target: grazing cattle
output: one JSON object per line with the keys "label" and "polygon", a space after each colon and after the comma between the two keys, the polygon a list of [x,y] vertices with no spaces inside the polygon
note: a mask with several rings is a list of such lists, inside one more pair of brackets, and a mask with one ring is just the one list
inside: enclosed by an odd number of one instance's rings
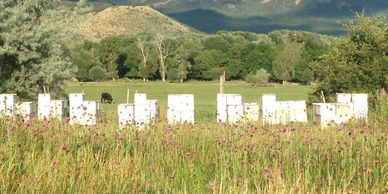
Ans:
{"label": "grazing cattle", "polygon": [[101,103],[109,103],[114,104],[114,99],[113,99],[111,94],[107,93],[106,94],[105,92],[101,94]]}

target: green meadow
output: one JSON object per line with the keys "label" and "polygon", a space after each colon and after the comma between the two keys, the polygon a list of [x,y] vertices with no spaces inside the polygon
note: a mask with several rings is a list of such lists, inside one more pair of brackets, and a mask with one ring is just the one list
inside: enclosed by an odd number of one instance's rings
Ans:
{"label": "green meadow", "polygon": [[[95,100],[99,101],[102,92],[107,92],[111,94],[115,100],[115,104],[102,104],[102,110],[103,114],[116,114],[117,105],[121,103],[126,103],[127,99],[127,91],[129,88],[129,102],[132,104],[134,93],[147,93],[147,98],[159,100],[161,113],[163,114],[167,109],[167,99],[169,94],[194,94],[195,102],[195,115],[198,121],[214,121],[216,117],[216,96],[219,91],[219,83],[216,81],[191,81],[183,83],[172,83],[157,81],[144,82],[136,80],[138,81],[94,82],[85,83],[81,82],[72,82],[67,84],[66,93],[78,93],[84,91],[86,95],[86,100]],[[224,93],[231,93],[242,94],[244,102],[256,102],[260,103],[262,94],[276,94],[278,100],[306,100],[311,86],[295,85],[274,85],[267,87],[253,87],[243,81],[230,81],[225,83],[225,89]]]}

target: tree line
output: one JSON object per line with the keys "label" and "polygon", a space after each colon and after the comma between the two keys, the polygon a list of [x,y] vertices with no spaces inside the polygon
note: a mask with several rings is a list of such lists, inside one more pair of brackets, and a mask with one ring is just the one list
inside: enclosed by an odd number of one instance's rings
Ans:
{"label": "tree line", "polygon": [[257,76],[261,73],[268,74],[268,79],[275,81],[285,81],[306,82],[314,80],[313,70],[309,67],[309,63],[316,60],[328,50],[333,37],[325,36],[314,33],[299,31],[285,31],[275,31],[267,35],[244,32],[235,32],[221,31],[213,35],[195,35],[176,37],[158,34],[141,34],[134,36],[112,36],[105,38],[98,42],[85,41],[69,52],[73,66],[78,69],[74,76],[78,81],[96,81],[122,78],[150,80],[174,81],[197,80],[216,80],[225,71],[227,80],[238,79],[244,79]]}

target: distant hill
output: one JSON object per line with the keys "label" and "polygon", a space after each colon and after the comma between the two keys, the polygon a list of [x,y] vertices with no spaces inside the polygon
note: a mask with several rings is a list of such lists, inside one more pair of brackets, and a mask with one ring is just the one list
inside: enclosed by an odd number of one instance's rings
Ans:
{"label": "distant hill", "polygon": [[81,28],[80,29],[81,33],[85,35],[89,39],[94,40],[103,38],[110,35],[120,35],[135,34],[147,32],[151,33],[172,34],[183,34],[196,33],[200,32],[192,28],[182,24],[172,19],[149,7],[143,6],[114,6],[103,9],[102,11],[89,13],[84,16],[84,22],[80,24]]}
{"label": "distant hill", "polygon": [[338,21],[346,21],[353,18],[356,12],[364,11],[368,15],[380,14],[388,16],[388,0],[210,0],[110,0],[94,0],[97,2],[104,2],[116,5],[148,5],[169,16],[181,22],[206,32],[213,32],[221,30],[243,30],[264,33],[276,29],[296,29],[305,30],[329,34],[339,34],[344,33],[344,30]]}

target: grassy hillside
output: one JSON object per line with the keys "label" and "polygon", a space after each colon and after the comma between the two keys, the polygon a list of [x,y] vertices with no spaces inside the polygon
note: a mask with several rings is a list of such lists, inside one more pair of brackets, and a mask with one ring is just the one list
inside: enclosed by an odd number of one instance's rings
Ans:
{"label": "grassy hillside", "polygon": [[94,12],[84,15],[85,19],[80,28],[81,32],[89,39],[100,39],[110,35],[117,35],[136,34],[146,32],[150,33],[173,34],[180,34],[197,33],[199,32],[170,18],[151,8],[144,6],[112,6],[104,9],[98,12]]}
{"label": "grassy hillside", "polygon": [[305,30],[329,34],[339,34],[344,33],[344,30],[338,21],[345,21],[353,18],[355,12],[365,11],[367,15],[382,14],[387,16],[388,5],[388,1],[380,0],[359,0],[355,1],[343,0],[246,0],[242,1],[232,0],[214,0],[210,1],[206,0],[96,0],[99,2],[106,2],[114,4],[139,5],[148,5],[173,18],[181,22],[206,32],[213,32],[221,30],[242,30],[262,33],[266,33],[275,29],[292,29]]}

